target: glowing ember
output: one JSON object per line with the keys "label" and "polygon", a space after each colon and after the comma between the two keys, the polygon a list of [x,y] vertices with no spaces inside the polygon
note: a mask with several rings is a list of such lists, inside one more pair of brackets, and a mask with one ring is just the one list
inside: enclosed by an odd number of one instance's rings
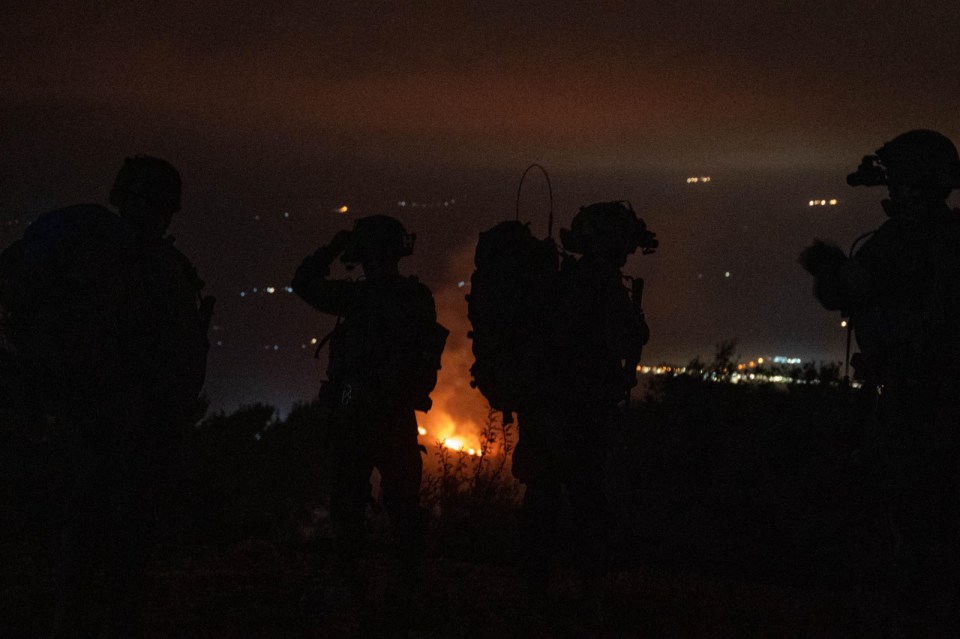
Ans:
{"label": "glowing ember", "polygon": [[458,437],[451,437],[446,439],[441,440],[446,448],[454,450],[460,450],[464,448],[464,443],[462,439]]}
{"label": "glowing ember", "polygon": [[424,436],[427,435],[427,431],[426,429],[422,427],[418,427],[418,433],[420,436]]}

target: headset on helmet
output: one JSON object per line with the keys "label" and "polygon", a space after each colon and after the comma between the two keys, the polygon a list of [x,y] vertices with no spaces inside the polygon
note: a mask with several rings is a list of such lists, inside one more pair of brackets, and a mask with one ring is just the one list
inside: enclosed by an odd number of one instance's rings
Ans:
{"label": "headset on helmet", "polygon": [[572,221],[570,229],[560,229],[561,242],[566,251],[583,254],[590,238],[603,235],[623,238],[628,252],[633,253],[640,247],[645,255],[652,253],[658,246],[656,234],[648,230],[643,220],[636,215],[629,200],[596,203],[582,207]]}
{"label": "headset on helmet", "polygon": [[348,264],[357,264],[371,258],[395,260],[411,255],[415,244],[416,234],[409,234],[398,219],[384,215],[373,215],[356,220],[347,245],[341,257],[341,261]]}
{"label": "headset on helmet", "polygon": [[894,184],[952,190],[960,187],[960,157],[955,146],[949,138],[935,131],[927,130],[913,130],[898,136],[885,144],[872,155],[865,156],[856,172],[847,176],[847,183],[852,186],[873,186]]}

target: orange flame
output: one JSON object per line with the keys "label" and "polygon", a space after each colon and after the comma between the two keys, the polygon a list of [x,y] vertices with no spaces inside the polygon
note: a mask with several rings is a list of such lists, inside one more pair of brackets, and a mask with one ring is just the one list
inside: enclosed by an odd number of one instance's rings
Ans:
{"label": "orange flame", "polygon": [[464,290],[455,283],[464,279],[458,275],[472,271],[472,249],[454,256],[450,269],[456,276],[450,277],[450,285],[435,292],[438,320],[451,331],[442,357],[437,386],[431,395],[434,407],[427,413],[417,413],[418,429],[424,443],[430,446],[436,442],[443,441],[446,448],[476,454],[481,450],[479,434],[488,414],[488,404],[480,392],[470,386],[471,376],[469,370],[474,360],[471,348],[472,343],[466,336],[470,328],[467,318]]}

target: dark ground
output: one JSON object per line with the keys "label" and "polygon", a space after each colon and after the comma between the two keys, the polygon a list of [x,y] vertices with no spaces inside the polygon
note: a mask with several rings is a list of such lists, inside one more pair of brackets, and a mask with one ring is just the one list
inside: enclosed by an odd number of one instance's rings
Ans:
{"label": "dark ground", "polygon": [[[509,567],[432,558],[426,562],[422,600],[407,611],[391,604],[388,594],[392,563],[376,552],[365,563],[372,576],[364,609],[350,608],[326,614],[316,605],[305,605],[299,600],[315,578],[328,572],[331,553],[322,549],[278,549],[265,542],[249,540],[226,547],[160,548],[148,572],[148,602],[145,608],[147,637],[265,637],[421,637],[425,638],[494,637],[571,637],[594,636],[627,637],[839,637],[870,636],[856,634],[857,606],[852,592],[786,588],[760,583],[646,569],[625,570],[611,573],[605,586],[608,598],[604,621],[599,625],[586,622],[583,607],[577,603],[575,583],[569,575],[555,575],[553,600],[544,615],[532,615],[525,605],[523,584],[516,570]],[[35,560],[4,567],[3,637],[45,637],[53,599],[48,580]]]}
{"label": "dark ground", "polygon": [[[307,540],[297,532],[304,503],[323,504],[326,450],[314,406],[306,406],[279,422],[268,407],[254,406],[231,415],[211,416],[189,434],[185,448],[184,511],[155,551],[148,572],[145,614],[149,637],[589,637],[877,637],[886,625],[876,586],[883,568],[882,513],[857,441],[865,423],[858,397],[829,386],[736,386],[679,378],[657,381],[610,438],[608,493],[615,516],[603,623],[591,624],[570,569],[570,546],[560,543],[550,605],[538,614],[527,605],[516,553],[515,487],[495,463],[476,473],[475,458],[449,465],[446,480],[436,467],[425,484],[424,501],[434,509],[421,600],[411,607],[398,606],[390,588],[394,567],[381,524],[376,521],[364,564],[370,576],[366,605],[325,611],[316,603],[301,603],[302,596],[328,580],[335,553],[324,533]],[[65,479],[49,469],[58,459],[48,438],[33,439],[9,428],[0,448],[6,513],[0,545],[0,637],[44,637],[52,612],[52,549],[46,542],[55,521],[55,494]],[[930,637],[941,637],[946,607],[934,607],[923,624]]]}

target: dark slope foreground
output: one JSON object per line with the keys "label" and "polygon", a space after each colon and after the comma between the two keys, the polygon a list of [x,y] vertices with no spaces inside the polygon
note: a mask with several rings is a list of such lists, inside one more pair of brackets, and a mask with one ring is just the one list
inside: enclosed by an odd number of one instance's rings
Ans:
{"label": "dark slope foreground", "polygon": [[[149,568],[145,614],[147,637],[810,637],[873,637],[882,634],[884,609],[877,594],[882,567],[882,512],[858,436],[865,424],[857,397],[829,385],[762,386],[719,384],[683,377],[648,379],[648,391],[612,429],[608,491],[615,511],[606,607],[599,623],[578,600],[579,587],[569,567],[570,551],[560,546],[550,601],[543,610],[529,607],[517,565],[515,506],[517,488],[493,455],[478,471],[476,457],[448,459],[446,478],[439,464],[424,484],[424,501],[433,513],[421,600],[405,605],[390,586],[395,571],[382,514],[372,509],[365,565],[370,576],[363,605],[325,609],[310,593],[328,582],[336,555],[325,524],[326,447],[321,413],[306,405],[279,421],[268,406],[208,417],[186,439],[180,506],[157,509],[165,525]],[[45,637],[52,611],[52,533],[59,515],[58,490],[69,482],[64,453],[44,430],[22,425],[4,429],[0,463],[4,495],[0,557],[0,637]],[[945,612],[933,610],[925,624],[934,638]]]}

